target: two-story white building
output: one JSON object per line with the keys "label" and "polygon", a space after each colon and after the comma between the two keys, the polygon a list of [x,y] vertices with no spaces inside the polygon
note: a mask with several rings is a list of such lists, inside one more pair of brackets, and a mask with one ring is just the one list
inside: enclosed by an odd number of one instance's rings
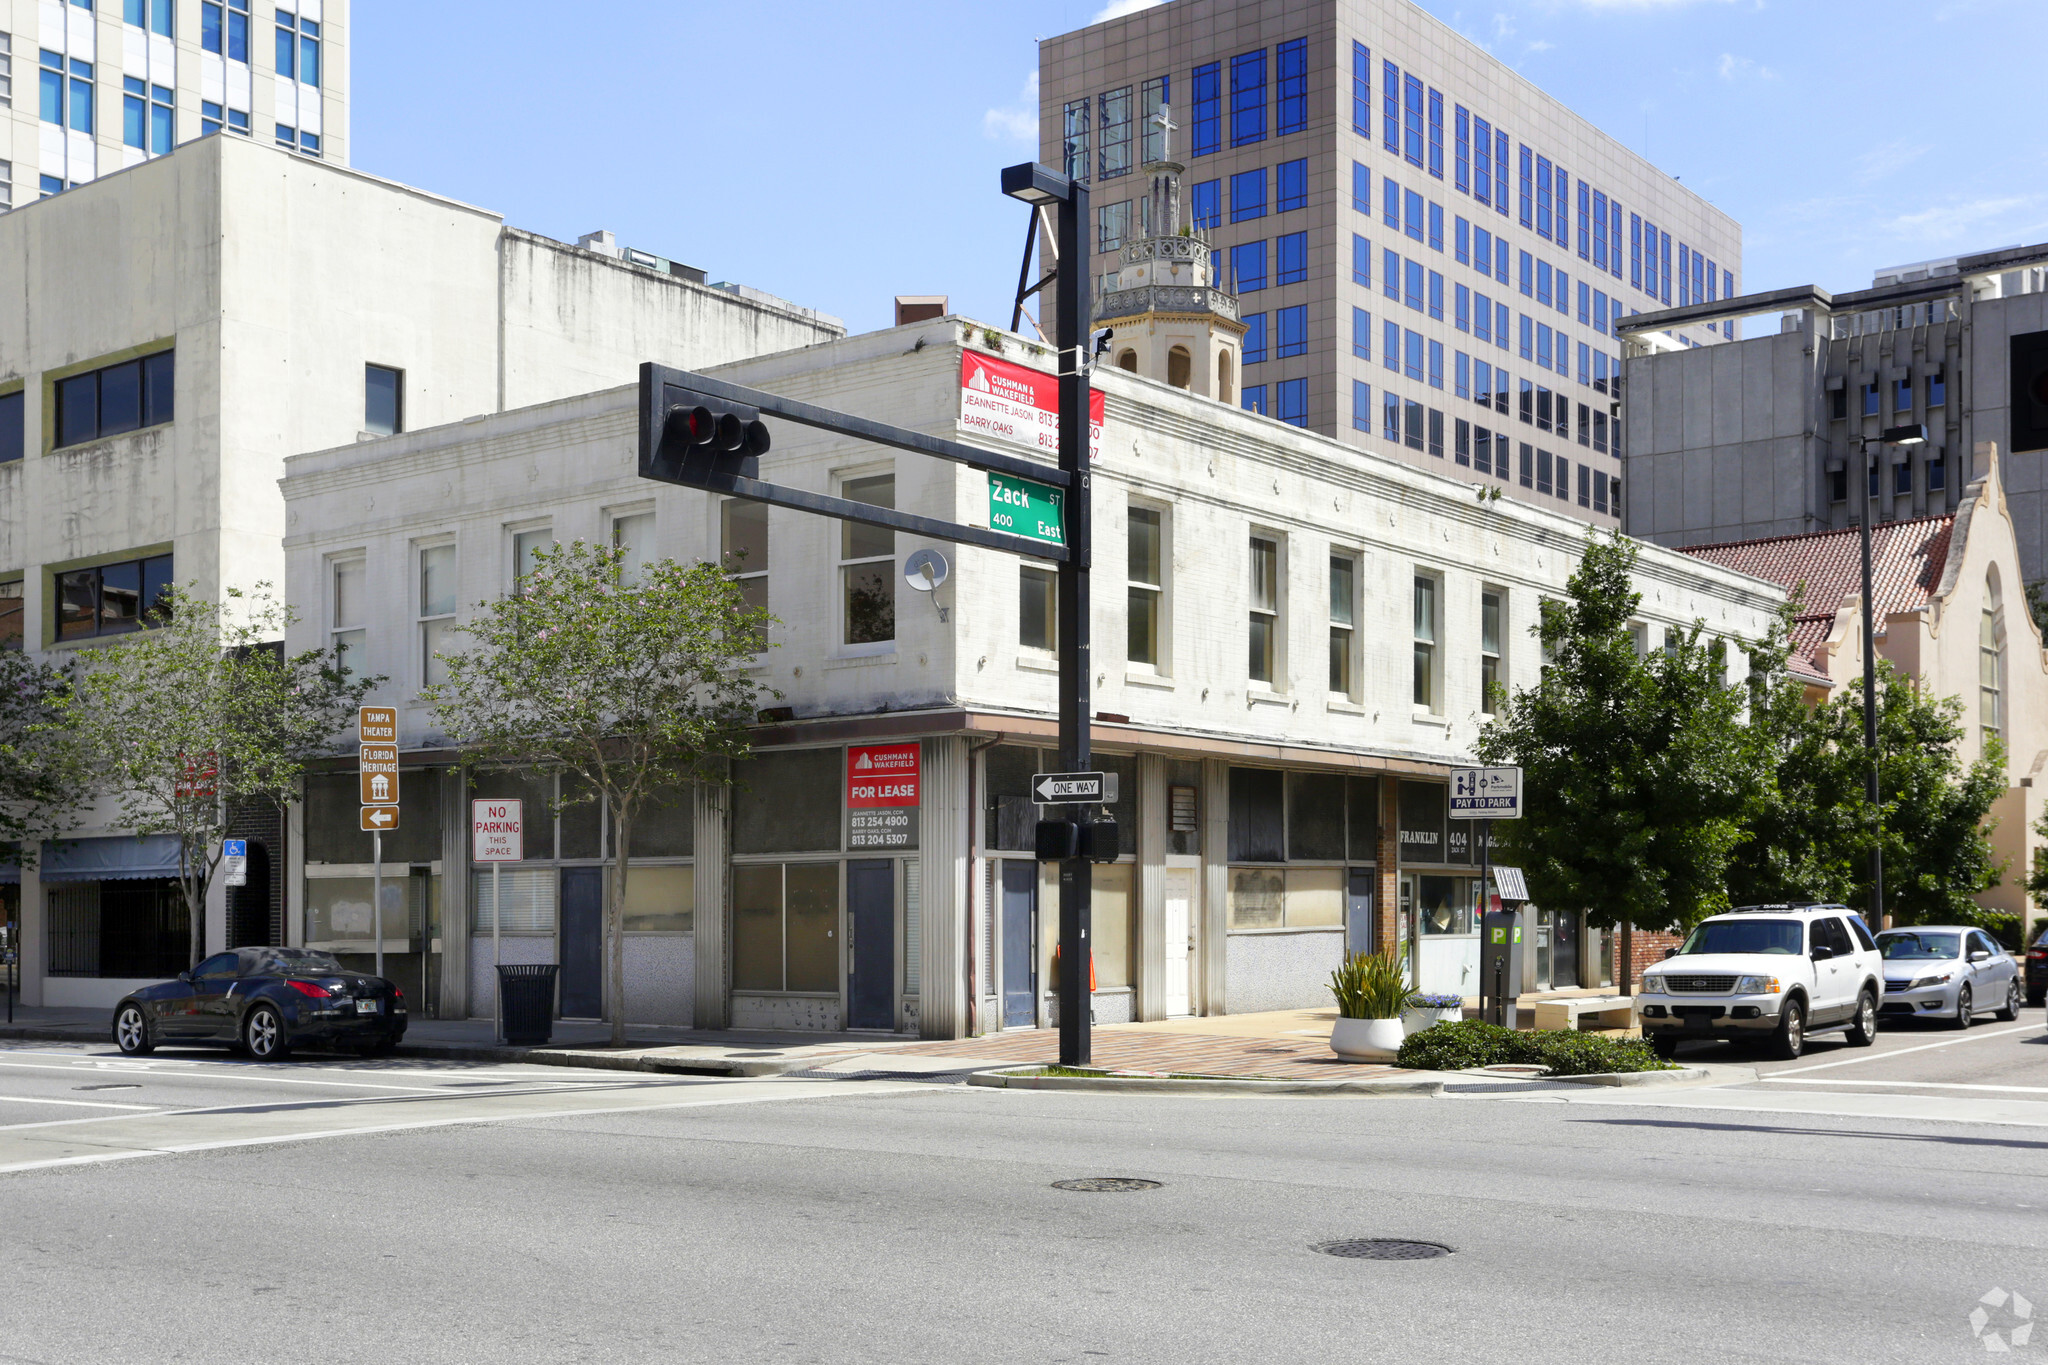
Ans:
{"label": "two-story white building", "polygon": [[[506,961],[561,961],[564,1015],[608,1013],[596,964],[607,835],[594,804],[547,813],[558,779],[540,772],[466,771],[416,696],[478,602],[509,592],[534,545],[583,537],[686,560],[723,558],[777,618],[757,673],[781,693],[733,787],[681,792],[635,827],[625,1011],[636,1022],[917,1030],[939,1038],[1049,1022],[1054,903],[1047,871],[1032,859],[1029,775],[1055,765],[1054,603],[1049,568],[998,552],[944,544],[952,574],[933,592],[912,590],[902,563],[922,542],[638,478],[635,388],[621,387],[297,457],[286,462],[287,585],[302,619],[290,647],[344,642],[401,712],[403,833],[385,843],[415,936],[387,938],[387,952],[425,947],[410,971],[446,1016],[491,1010],[492,879],[467,863],[466,803],[471,794],[527,798],[527,861],[503,873],[499,948]],[[1492,681],[1524,687],[1538,676],[1538,602],[1562,594],[1586,543],[1581,522],[1107,366],[1095,496],[1094,736],[1099,765],[1119,773],[1123,857],[1094,871],[1096,1011],[1101,1022],[1317,1004],[1345,946],[1400,945],[1425,989],[1472,993],[1477,966],[1478,853],[1464,824],[1446,819],[1446,772],[1470,759]],[[1036,451],[1030,392],[1050,368],[1049,353],[1016,337],[950,316],[717,368],[727,380],[950,437],[1003,444],[983,419],[995,392]],[[987,474],[774,422],[764,479],[954,520],[988,524]],[[368,835],[359,834],[352,772],[312,779],[289,845],[290,939],[346,952],[370,947]],[[1762,636],[1784,594],[1775,584],[1648,546],[1638,568],[1646,625],[1704,623],[1730,640]],[[1614,970],[1607,938],[1540,915],[1530,986],[1601,984]],[[865,798],[876,770],[916,782],[915,804],[876,811]]]}

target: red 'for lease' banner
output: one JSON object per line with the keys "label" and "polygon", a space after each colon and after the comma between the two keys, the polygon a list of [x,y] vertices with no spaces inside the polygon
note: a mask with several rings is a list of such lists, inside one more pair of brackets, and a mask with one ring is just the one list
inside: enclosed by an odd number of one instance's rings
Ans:
{"label": "red 'for lease' banner", "polygon": [[[1058,381],[1057,376],[967,349],[962,355],[960,420],[964,432],[1022,445],[1056,455],[1058,448]],[[1099,460],[1104,411],[1104,393],[1090,389],[1090,459]]]}
{"label": "red 'for lease' banner", "polygon": [[892,807],[913,807],[919,805],[919,780],[920,746],[915,743],[891,745],[850,746],[848,750],[847,801],[849,809],[870,809]]}

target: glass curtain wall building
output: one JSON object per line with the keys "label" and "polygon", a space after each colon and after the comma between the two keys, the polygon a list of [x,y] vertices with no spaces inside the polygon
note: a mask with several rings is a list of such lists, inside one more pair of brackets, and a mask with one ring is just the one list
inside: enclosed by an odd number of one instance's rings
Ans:
{"label": "glass curtain wall building", "polygon": [[[1237,293],[1246,330],[1240,403],[1253,411],[1458,477],[1487,480],[1510,495],[1602,525],[1616,525],[1622,508],[1621,317],[1731,298],[1739,288],[1741,229],[1735,221],[1416,6],[1391,0],[1343,0],[1278,9],[1228,0],[1178,0],[1041,42],[1041,160],[1091,182],[1098,281],[1116,271],[1115,248],[1147,181],[1142,168],[1162,108],[1171,122],[1173,159],[1184,162],[1192,220],[1215,243],[1223,287]],[[1732,321],[1659,332],[1656,344],[1678,350],[1733,340]]]}

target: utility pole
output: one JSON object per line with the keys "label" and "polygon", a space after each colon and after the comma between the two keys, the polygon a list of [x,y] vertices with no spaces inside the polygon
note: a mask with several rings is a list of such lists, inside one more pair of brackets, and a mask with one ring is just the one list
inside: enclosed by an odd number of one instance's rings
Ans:
{"label": "utility pole", "polygon": [[[1868,756],[1867,795],[1872,825],[1870,860],[1871,893],[1868,907],[1870,928],[1881,930],[1886,927],[1883,890],[1882,821],[1880,802],[1880,758],[1875,680],[1876,662],[1874,647],[1874,587],[1871,520],[1880,491],[1877,487],[1877,468],[1870,453],[1873,437],[1859,437],[1865,485],[1862,514],[1859,519],[1861,559],[1864,737]],[[1885,429],[1874,441],[1878,445],[1918,446],[1927,443],[1927,429],[1923,423]]]}
{"label": "utility pole", "polygon": [[[1056,569],[1060,761],[1067,772],[1085,772],[1091,767],[1090,582],[1092,539],[1087,335],[1090,312],[1087,241],[1089,193],[1086,183],[1075,178],[1057,205],[1058,271],[1056,283],[1059,415],[1058,436],[1059,467],[1069,478],[1066,513],[1068,556]],[[1059,917],[1060,973],[1058,985],[1060,1057],[1062,1066],[1085,1067],[1091,1061],[1092,947],[1091,937],[1092,863],[1078,847],[1059,866]],[[1067,807],[1072,816],[1092,815],[1081,808]]]}

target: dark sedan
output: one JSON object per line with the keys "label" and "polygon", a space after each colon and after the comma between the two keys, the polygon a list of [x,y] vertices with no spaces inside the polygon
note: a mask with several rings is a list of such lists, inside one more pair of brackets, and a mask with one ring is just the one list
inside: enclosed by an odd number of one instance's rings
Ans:
{"label": "dark sedan", "polygon": [[301,1043],[351,1048],[367,1053],[388,1052],[401,1041],[408,1021],[403,992],[387,979],[347,969],[331,954],[295,948],[243,948],[211,956],[176,979],[133,992],[114,1008],[113,1037],[124,1054],[145,1055],[161,1044],[221,1044],[244,1051],[259,1060],[278,1060]]}

